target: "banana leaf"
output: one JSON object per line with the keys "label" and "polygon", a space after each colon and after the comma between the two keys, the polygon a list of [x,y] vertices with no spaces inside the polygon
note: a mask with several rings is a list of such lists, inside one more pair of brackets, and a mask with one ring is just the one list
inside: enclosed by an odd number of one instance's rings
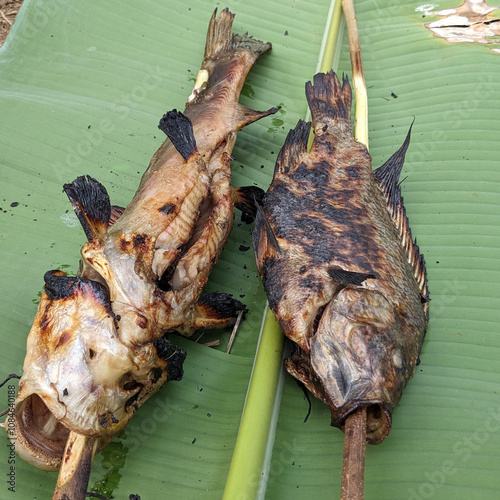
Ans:
{"label": "banana leaf", "polygon": [[[313,76],[321,62],[333,3],[323,0],[229,2],[129,1],[26,0],[6,42],[0,50],[0,119],[1,353],[2,374],[21,373],[27,335],[43,284],[43,272],[56,268],[75,273],[84,236],[61,189],[63,184],[88,173],[107,186],[113,204],[124,205],[130,200],[149,159],[163,139],[156,125],[164,112],[182,107],[192,88],[202,58],[207,24],[214,7],[229,7],[236,15],[233,29],[273,43],[273,51],[258,62],[247,80],[240,102],[258,110],[281,104],[282,112],[240,131],[233,155],[234,184],[268,187],[277,153],[289,129],[307,113],[303,84]],[[401,185],[412,229],[426,258],[431,292],[431,319],[419,366],[395,412],[391,435],[380,445],[366,450],[366,499],[496,499],[500,490],[500,337],[499,330],[500,233],[499,56],[485,44],[450,44],[433,36],[423,25],[437,18],[431,7],[421,10],[421,3],[361,0],[356,5],[368,94],[370,147],[375,167],[384,162],[400,145],[414,116],[415,122]],[[251,227],[237,219],[230,240],[210,278],[207,291],[227,291],[247,304],[250,311],[237,336],[230,355],[224,353],[231,332],[207,331],[200,340],[172,339],[188,351],[183,380],[166,386],[139,411],[125,431],[95,459],[89,487],[94,493],[122,500],[135,493],[145,500],[156,498],[219,499],[223,495],[254,364],[265,312],[267,303],[255,267],[251,246]],[[343,434],[330,426],[329,410],[314,399],[307,423],[308,402],[295,382],[283,374],[277,377],[273,405],[262,424],[270,429],[258,469],[248,469],[248,479],[258,492],[244,485],[238,498],[294,499],[339,497]],[[2,438],[0,497],[21,499],[50,498],[57,475],[34,469],[18,458],[11,464],[6,438]],[[351,74],[346,36],[340,42],[336,70]],[[15,495],[9,492],[8,475],[15,466]],[[1,407],[9,405],[6,385],[0,391]],[[218,339],[221,346],[211,349],[202,343]],[[439,9],[455,7],[459,2],[446,0]]]}

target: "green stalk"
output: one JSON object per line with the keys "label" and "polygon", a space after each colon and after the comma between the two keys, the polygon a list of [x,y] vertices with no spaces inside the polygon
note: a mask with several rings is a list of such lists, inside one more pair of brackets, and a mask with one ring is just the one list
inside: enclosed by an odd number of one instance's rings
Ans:
{"label": "green stalk", "polygon": [[[262,497],[265,491],[265,466],[267,453],[274,435],[273,418],[280,393],[278,385],[282,368],[284,337],[272,312],[267,308],[265,315],[241,421],[223,496],[223,500],[252,500]],[[342,15],[341,0],[332,0],[318,63],[318,71],[327,72],[332,68],[337,51]]]}
{"label": "green stalk", "polygon": [[272,312],[267,309],[263,324],[244,409],[222,500],[252,500],[256,498],[258,493],[269,439],[279,377],[282,365],[282,356],[284,341],[284,337]]}

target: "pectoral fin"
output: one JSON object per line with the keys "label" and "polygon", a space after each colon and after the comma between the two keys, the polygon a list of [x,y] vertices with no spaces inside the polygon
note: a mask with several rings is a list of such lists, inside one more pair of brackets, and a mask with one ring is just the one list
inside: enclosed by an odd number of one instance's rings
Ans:
{"label": "pectoral fin", "polygon": [[115,223],[123,213],[125,209],[125,208],[115,205],[114,204],[111,208],[111,214],[109,222],[109,226],[111,226]]}
{"label": "pectoral fin", "polygon": [[158,128],[166,134],[176,149],[186,161],[197,151],[197,148],[192,125],[190,119],[181,112],[174,109],[163,116],[159,123]]}
{"label": "pectoral fin", "polygon": [[343,269],[337,267],[333,267],[328,270],[328,274],[336,281],[345,286],[350,285],[360,286],[365,280],[370,278],[373,279],[377,277],[373,274],[369,273],[363,273],[343,270]]}
{"label": "pectoral fin", "polygon": [[247,186],[243,187],[232,188],[231,194],[234,206],[242,212],[241,218],[243,222],[249,223],[253,221],[256,216],[257,210],[257,205],[261,204],[265,192],[260,188],[256,186]]}
{"label": "pectoral fin", "polygon": [[227,294],[215,292],[206,295],[199,300],[195,308],[194,328],[221,328],[233,325],[238,315],[242,311],[247,312],[247,308],[244,304]]}
{"label": "pectoral fin", "polygon": [[255,227],[252,234],[252,239],[254,250],[256,257],[257,265],[262,268],[264,261],[269,258],[275,259],[281,252],[279,243],[269,222],[262,207],[258,204],[255,221]]}
{"label": "pectoral fin", "polygon": [[68,197],[89,241],[97,239],[101,239],[107,230],[111,216],[111,207],[108,194],[104,186],[95,179],[87,175],[79,177],[69,184],[64,184],[63,189]]}

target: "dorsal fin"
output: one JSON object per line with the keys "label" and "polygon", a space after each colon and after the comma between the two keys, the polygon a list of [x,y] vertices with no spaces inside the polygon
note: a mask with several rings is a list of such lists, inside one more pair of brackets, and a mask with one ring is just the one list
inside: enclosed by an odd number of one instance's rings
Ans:
{"label": "dorsal fin", "polygon": [[174,109],[163,116],[159,123],[158,128],[166,134],[176,149],[183,157],[186,161],[196,152],[197,148],[192,125],[190,119],[181,112]]}
{"label": "dorsal fin", "polygon": [[409,264],[413,267],[414,276],[419,288],[426,313],[428,309],[428,290],[425,263],[425,259],[420,253],[416,240],[413,240],[400,189],[399,182],[399,178],[403,165],[406,152],[410,142],[411,130],[413,125],[413,121],[405,140],[400,148],[381,166],[374,171],[374,177],[378,182],[386,199],[389,212],[398,230],[401,242],[406,252]]}
{"label": "dorsal fin", "polygon": [[111,213],[111,207],[108,194],[104,186],[95,179],[88,175],[79,177],[69,184],[64,184],[63,189],[68,197],[89,241],[101,238],[106,232],[109,224]]}
{"label": "dorsal fin", "polygon": [[278,155],[275,167],[275,172],[286,173],[294,169],[297,163],[299,156],[307,151],[307,145],[311,127],[311,123],[299,120],[295,128],[290,130]]}

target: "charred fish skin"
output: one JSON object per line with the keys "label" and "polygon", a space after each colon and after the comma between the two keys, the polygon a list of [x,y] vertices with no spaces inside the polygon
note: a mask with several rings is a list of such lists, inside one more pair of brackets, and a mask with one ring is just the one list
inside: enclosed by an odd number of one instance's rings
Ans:
{"label": "charred fish skin", "polygon": [[159,127],[168,137],[154,155],[130,204],[125,208],[112,205],[106,189],[91,176],[82,176],[63,186],[88,240],[82,247],[79,274],[73,278],[58,270],[45,273],[45,288],[27,340],[27,353],[16,399],[16,450],[25,460],[42,469],[54,470],[59,467],[69,431],[96,439],[100,450],[125,427],[137,409],[169,380],[181,380],[186,352],[169,342],[164,333],[175,332],[189,336],[198,328],[220,328],[232,325],[246,306],[225,293],[200,294],[232,228],[235,205],[244,209],[248,221],[255,213],[254,199],[263,196],[252,188],[231,186],[231,154],[237,131],[249,123],[276,112],[276,108],[261,112],[248,109],[237,103],[246,76],[259,56],[271,48],[270,44],[232,33],[233,15],[226,9],[211,17],[202,69],[184,111],[171,110],[160,119]]}
{"label": "charred fish skin", "polygon": [[342,428],[346,417],[360,406],[368,406],[367,442],[375,444],[381,442],[390,432],[392,412],[414,372],[426,330],[428,315],[428,295],[425,262],[412,238],[398,182],[409,140],[409,133],[402,147],[379,169],[372,171],[371,158],[365,147],[353,139],[350,113],[352,96],[348,78],[341,82],[334,72],[315,75],[313,83],[306,83],[306,94],[311,112],[315,138],[308,153],[307,144],[311,125],[302,121],[290,132],[278,157],[272,182],[257,215],[253,238],[257,264],[270,305],[284,333],[295,345],[292,356],[285,362],[287,370],[332,409],[332,425]]}

